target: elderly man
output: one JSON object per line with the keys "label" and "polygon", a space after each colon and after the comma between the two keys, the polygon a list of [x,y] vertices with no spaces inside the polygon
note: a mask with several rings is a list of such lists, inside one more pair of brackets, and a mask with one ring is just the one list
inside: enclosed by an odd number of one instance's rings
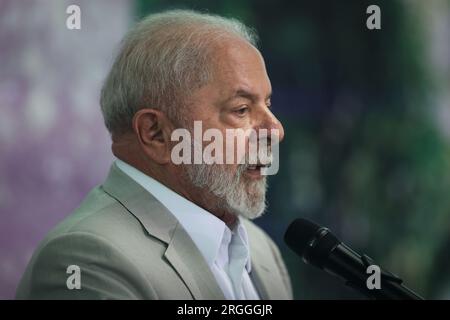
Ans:
{"label": "elderly man", "polygon": [[[127,34],[102,90],[101,105],[105,123],[112,136],[112,151],[117,158],[105,182],[90,193],[80,207],[51,232],[35,252],[18,289],[18,299],[292,299],[289,277],[278,249],[272,240],[250,220],[262,214],[265,208],[266,177],[262,173],[261,164],[237,163],[175,164],[172,158],[175,144],[172,133],[180,127],[192,132],[195,121],[201,121],[202,130],[214,129],[223,135],[227,129],[275,130],[278,140],[283,139],[283,127],[270,110],[271,85],[261,55],[255,47],[255,35],[238,21],[190,11],[175,10],[149,16],[138,24]],[[218,154],[229,149],[215,149]]]}

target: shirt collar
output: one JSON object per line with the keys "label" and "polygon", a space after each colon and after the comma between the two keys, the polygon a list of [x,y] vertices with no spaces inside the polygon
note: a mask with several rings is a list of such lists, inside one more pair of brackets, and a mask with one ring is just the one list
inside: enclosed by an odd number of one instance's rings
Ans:
{"label": "shirt collar", "polygon": [[235,227],[232,232],[222,220],[190,201],[180,195],[156,180],[117,158],[116,164],[122,171],[139,184],[150,193],[166,207],[177,219],[196,245],[209,265],[212,265],[218,257],[221,246],[226,245],[228,246],[231,240],[231,236],[237,236],[248,251],[246,265],[247,272],[251,272],[251,262],[249,249],[248,236],[240,217],[238,219]]}

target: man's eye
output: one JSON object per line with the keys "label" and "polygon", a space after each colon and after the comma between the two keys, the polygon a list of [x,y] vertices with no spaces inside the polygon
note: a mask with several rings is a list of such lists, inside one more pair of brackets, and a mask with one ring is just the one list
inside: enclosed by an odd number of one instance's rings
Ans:
{"label": "man's eye", "polygon": [[242,107],[234,111],[238,116],[243,116],[247,113],[249,108],[247,107],[249,106],[242,106]]}

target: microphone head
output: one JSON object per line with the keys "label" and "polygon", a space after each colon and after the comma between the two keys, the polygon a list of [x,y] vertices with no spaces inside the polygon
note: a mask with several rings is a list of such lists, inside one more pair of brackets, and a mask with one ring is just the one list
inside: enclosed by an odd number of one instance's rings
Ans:
{"label": "microphone head", "polygon": [[288,228],[284,237],[285,243],[306,262],[322,268],[327,258],[331,252],[340,242],[328,229],[320,226],[308,220],[299,218],[293,221]]}
{"label": "microphone head", "polygon": [[298,218],[291,223],[288,228],[284,236],[284,240],[287,245],[294,251],[302,257],[305,252],[311,239],[313,239],[318,230],[322,227],[306,219]]}

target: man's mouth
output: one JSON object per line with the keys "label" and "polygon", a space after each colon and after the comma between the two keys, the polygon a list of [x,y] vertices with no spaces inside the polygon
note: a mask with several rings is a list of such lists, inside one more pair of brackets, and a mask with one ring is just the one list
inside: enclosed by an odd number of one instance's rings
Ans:
{"label": "man's mouth", "polygon": [[251,165],[247,166],[247,170],[258,170],[262,168],[268,167],[271,165],[269,164],[265,165],[261,164],[257,164],[255,165]]}
{"label": "man's mouth", "polygon": [[250,177],[254,179],[262,178],[264,176],[260,173],[262,169],[270,166],[270,164],[265,165],[261,164],[257,164],[255,165],[251,165],[247,166],[246,171],[245,169],[245,174]]}

